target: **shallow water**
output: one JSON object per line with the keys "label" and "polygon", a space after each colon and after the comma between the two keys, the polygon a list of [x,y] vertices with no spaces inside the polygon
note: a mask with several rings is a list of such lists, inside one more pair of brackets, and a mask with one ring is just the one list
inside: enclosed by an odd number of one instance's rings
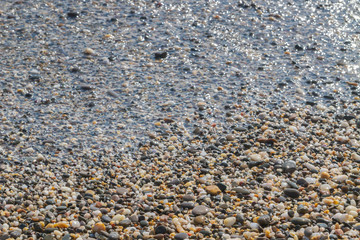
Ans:
{"label": "shallow water", "polygon": [[[56,145],[71,149],[84,148],[111,148],[127,142],[129,137],[136,136],[138,140],[146,139],[144,132],[155,130],[162,133],[169,131],[168,126],[157,128],[154,123],[165,118],[170,118],[192,130],[195,123],[186,123],[185,119],[197,112],[196,102],[203,101],[207,103],[206,120],[216,122],[225,122],[224,106],[238,104],[248,111],[254,105],[275,109],[283,101],[294,107],[308,103],[331,105],[344,112],[343,105],[355,101],[359,93],[359,11],[360,5],[358,1],[233,1],[105,1],[101,2],[87,1],[7,1],[2,1],[0,20],[1,24],[1,63],[0,82],[2,90],[2,116],[8,120],[4,122],[3,134],[8,136],[20,129],[31,139],[22,146],[36,146],[39,152],[52,152],[39,143],[52,138]],[[155,59],[155,53],[167,53],[166,58]],[[86,47],[96,51],[93,55],[84,55]],[[7,148],[22,152],[19,148],[10,144]]]}

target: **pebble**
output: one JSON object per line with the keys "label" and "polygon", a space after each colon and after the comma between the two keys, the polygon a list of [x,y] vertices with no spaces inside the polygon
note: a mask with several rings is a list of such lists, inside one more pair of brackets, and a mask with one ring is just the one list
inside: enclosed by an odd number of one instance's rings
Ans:
{"label": "pebble", "polygon": [[118,240],[119,238],[119,234],[116,232],[111,232],[108,237],[109,240]]}
{"label": "pebble", "polygon": [[127,227],[131,225],[131,220],[127,219],[125,219],[119,222],[119,224],[120,226]]}
{"label": "pebble", "polygon": [[95,53],[95,51],[93,49],[89,48],[85,48],[84,50],[84,54],[89,55],[94,55]]}
{"label": "pebble", "polygon": [[257,221],[257,222],[260,226],[264,228],[265,227],[266,227],[270,224],[271,218],[269,215],[263,215],[259,217]]}
{"label": "pebble", "polygon": [[95,232],[100,233],[101,231],[105,231],[106,230],[105,225],[101,222],[99,222],[95,224],[92,229],[94,233]]}
{"label": "pebble", "polygon": [[203,216],[196,216],[194,219],[194,223],[197,224],[201,224],[205,223],[206,218]]}
{"label": "pebble", "polygon": [[209,212],[209,208],[203,205],[199,205],[195,207],[192,211],[193,214],[196,215],[204,215],[208,213]]}
{"label": "pebble", "polygon": [[300,196],[300,192],[296,189],[290,188],[286,188],[285,190],[284,188],[284,193],[285,195],[290,197],[293,198],[298,198]]}
{"label": "pebble", "polygon": [[253,154],[249,156],[252,161],[262,161],[262,158],[260,154]]}
{"label": "pebble", "polygon": [[184,240],[189,238],[188,234],[184,233],[177,233],[174,237],[174,239],[179,240]]}
{"label": "pebble", "polygon": [[155,234],[165,234],[167,232],[167,228],[164,226],[161,225],[155,228]]}
{"label": "pebble", "polygon": [[311,221],[309,219],[301,217],[295,217],[291,219],[291,222],[296,225],[306,225],[310,223]]}
{"label": "pebble", "polygon": [[221,191],[218,186],[214,185],[209,185],[211,186],[206,186],[206,189],[205,187],[206,192],[210,194],[211,195],[215,196],[221,193]]}
{"label": "pebble", "polygon": [[348,178],[348,176],[346,175],[337,175],[339,176],[335,176],[333,179],[334,181],[340,183],[345,182]]}
{"label": "pebble", "polygon": [[236,218],[234,217],[229,217],[224,220],[224,224],[226,227],[230,227],[235,224],[236,220]]}
{"label": "pebble", "polygon": [[286,161],[285,161],[282,166],[283,171],[286,173],[293,173],[296,169],[296,163],[294,161],[290,160]]}

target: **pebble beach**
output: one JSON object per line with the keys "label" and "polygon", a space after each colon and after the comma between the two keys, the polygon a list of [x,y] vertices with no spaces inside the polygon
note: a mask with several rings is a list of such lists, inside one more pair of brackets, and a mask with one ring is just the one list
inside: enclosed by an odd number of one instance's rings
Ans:
{"label": "pebble beach", "polygon": [[0,0],[0,239],[64,240],[173,239],[242,239],[286,239],[299,240],[360,239],[360,3],[354,0],[320,1],[227,0],[169,1],[143,0],[59,1],[53,0]]}

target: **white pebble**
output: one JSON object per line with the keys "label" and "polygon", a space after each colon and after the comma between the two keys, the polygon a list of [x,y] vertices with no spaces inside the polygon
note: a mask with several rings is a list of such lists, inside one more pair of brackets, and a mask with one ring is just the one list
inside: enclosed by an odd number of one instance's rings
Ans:
{"label": "white pebble", "polygon": [[334,215],[333,218],[334,219],[338,220],[340,222],[344,222],[348,219],[348,215],[346,214],[344,214],[338,213]]}
{"label": "white pebble", "polygon": [[74,228],[79,228],[80,226],[80,222],[78,221],[71,221],[71,226]]}
{"label": "white pebble", "polygon": [[250,228],[255,230],[259,229],[259,225],[256,223],[252,223],[254,222],[250,223],[249,227],[250,225]]}
{"label": "white pebble", "polygon": [[262,160],[261,155],[257,154],[253,154],[249,156],[251,160],[256,161],[261,161]]}
{"label": "white pebble", "polygon": [[228,219],[227,217],[224,221],[224,225],[227,227],[230,227],[235,224],[236,220],[236,218],[234,217],[229,217]]}
{"label": "white pebble", "polygon": [[298,129],[294,126],[290,126],[289,129],[292,133],[296,133]]}
{"label": "white pebble", "polygon": [[360,160],[360,156],[356,153],[352,153],[351,158],[353,160],[359,161]]}
{"label": "white pebble", "polygon": [[338,175],[340,176],[335,176],[334,179],[334,181],[339,183],[344,182],[348,179],[348,176],[346,175]]}
{"label": "white pebble", "polygon": [[61,191],[66,192],[72,192],[71,188],[67,187],[61,187]]}

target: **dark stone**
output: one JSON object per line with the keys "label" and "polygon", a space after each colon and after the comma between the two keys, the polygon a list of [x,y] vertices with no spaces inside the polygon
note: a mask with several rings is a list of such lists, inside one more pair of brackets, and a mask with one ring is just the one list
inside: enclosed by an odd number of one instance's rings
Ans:
{"label": "dark stone", "polygon": [[310,220],[306,218],[300,217],[295,217],[291,219],[291,222],[296,225],[306,225],[310,223]]}
{"label": "dark stone", "polygon": [[156,60],[162,59],[167,57],[168,53],[166,52],[158,52],[154,54],[154,56]]}
{"label": "dark stone", "polygon": [[108,235],[108,239],[111,240],[118,240],[119,238],[119,234],[116,232],[112,232]]}
{"label": "dark stone", "polygon": [[265,162],[262,161],[252,161],[247,164],[249,168],[251,168],[259,166]]}
{"label": "dark stone", "polygon": [[149,225],[148,221],[144,220],[141,220],[140,222],[140,226],[145,227]]}
{"label": "dark stone", "polygon": [[300,192],[296,189],[291,188],[287,188],[284,190],[284,194],[289,197],[294,198],[298,198],[300,196]]}
{"label": "dark stone", "polygon": [[119,224],[120,226],[127,227],[131,225],[131,221],[129,219],[125,219],[119,222]]}
{"label": "dark stone", "polygon": [[43,231],[46,233],[51,233],[55,231],[56,230],[58,229],[56,228],[47,228]]}
{"label": "dark stone", "polygon": [[229,195],[225,194],[223,196],[223,200],[226,202],[230,202],[231,201],[231,197]]}
{"label": "dark stone", "polygon": [[69,234],[68,234],[64,235],[65,236],[61,239],[64,240],[71,240],[71,235]]}
{"label": "dark stone", "polygon": [[211,236],[211,232],[206,230],[202,230],[198,233],[200,233],[205,236]]}
{"label": "dark stone", "polygon": [[60,206],[56,207],[56,210],[59,211],[63,211],[67,209],[67,207],[65,206]]}
{"label": "dark stone", "polygon": [[298,206],[297,211],[299,214],[305,214],[309,212],[309,209],[305,206],[301,204],[301,205]]}
{"label": "dark stone", "polygon": [[242,224],[245,222],[245,219],[243,215],[241,214],[237,214],[236,217],[236,222],[238,222]]}
{"label": "dark stone", "polygon": [[248,196],[250,193],[250,191],[246,189],[239,187],[237,187],[232,190],[234,191],[238,194],[244,196]]}
{"label": "dark stone", "polygon": [[128,218],[133,222],[138,222],[139,220],[138,216],[137,215],[133,215]]}
{"label": "dark stone", "polygon": [[308,187],[309,185],[309,183],[303,178],[301,178],[297,180],[297,184],[301,185],[299,186]]}
{"label": "dark stone", "polygon": [[167,232],[167,228],[165,226],[161,225],[159,225],[159,226],[155,228],[155,234],[165,234]]}
{"label": "dark stone", "polygon": [[269,226],[271,219],[272,218],[268,215],[263,215],[259,217],[257,222],[260,226],[264,228],[265,227]]}
{"label": "dark stone", "polygon": [[42,239],[45,240],[54,240],[55,239],[52,235],[48,234],[49,235],[44,235],[46,236]]}
{"label": "dark stone", "polygon": [[10,234],[11,237],[16,238],[20,237],[21,233],[21,231],[17,230],[13,231],[11,231]]}
{"label": "dark stone", "polygon": [[216,184],[223,193],[226,189],[226,185],[222,183],[218,183]]}
{"label": "dark stone", "polygon": [[303,47],[297,44],[296,44],[294,48],[296,48],[294,49],[298,51],[302,51],[305,49]]}
{"label": "dark stone", "polygon": [[196,198],[192,195],[184,195],[183,197],[183,201],[194,201],[195,199]]}
{"label": "dark stone", "polygon": [[294,161],[290,160],[289,161],[285,161],[282,165],[282,168],[283,172],[288,173],[293,173],[296,169],[296,163]]}
{"label": "dark stone", "polygon": [[75,11],[71,11],[67,13],[67,17],[70,18],[77,18],[79,15],[79,13]]}
{"label": "dark stone", "polygon": [[37,232],[43,232],[43,229],[39,223],[35,223],[34,226],[34,230]]}
{"label": "dark stone", "polygon": [[188,238],[189,236],[185,233],[179,233],[177,234],[173,237],[177,240],[183,240]]}
{"label": "dark stone", "polygon": [[193,202],[184,202],[179,205],[183,208],[189,209],[193,209],[195,205]]}
{"label": "dark stone", "polygon": [[109,216],[105,215],[104,214],[101,218],[102,221],[108,223],[112,220],[111,219]]}
{"label": "dark stone", "polygon": [[48,205],[54,205],[55,204],[55,200],[53,199],[48,199],[44,202]]}

